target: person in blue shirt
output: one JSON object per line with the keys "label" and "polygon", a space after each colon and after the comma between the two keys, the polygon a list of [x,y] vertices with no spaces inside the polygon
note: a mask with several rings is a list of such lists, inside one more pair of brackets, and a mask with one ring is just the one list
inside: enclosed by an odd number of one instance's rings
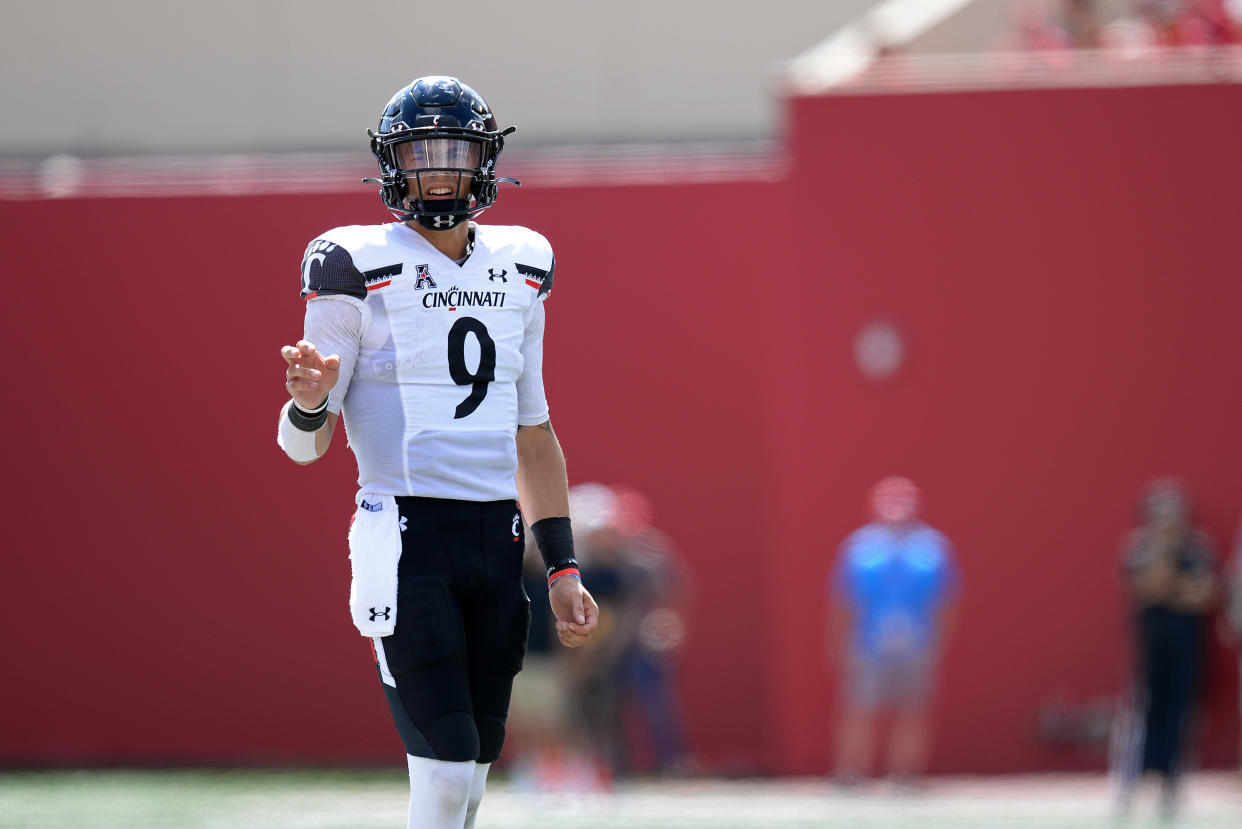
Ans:
{"label": "person in blue shirt", "polygon": [[858,781],[870,773],[878,715],[893,713],[886,772],[896,780],[911,782],[924,770],[930,742],[929,704],[936,666],[945,644],[960,582],[952,546],[943,534],[919,520],[920,492],[908,478],[893,476],[881,480],[871,489],[870,504],[874,520],[846,537],[840,548],[830,581],[829,660],[838,663],[844,683],[836,751],[836,774],[843,783]]}

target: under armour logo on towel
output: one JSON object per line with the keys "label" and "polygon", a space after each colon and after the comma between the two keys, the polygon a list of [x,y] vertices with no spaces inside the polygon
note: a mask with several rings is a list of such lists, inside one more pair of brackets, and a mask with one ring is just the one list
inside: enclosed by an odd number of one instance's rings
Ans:
{"label": "under armour logo on towel", "polygon": [[391,608],[385,605],[384,610],[380,611],[373,607],[369,608],[370,612],[370,620],[373,621],[382,616],[383,619],[387,621],[390,617],[390,612]]}

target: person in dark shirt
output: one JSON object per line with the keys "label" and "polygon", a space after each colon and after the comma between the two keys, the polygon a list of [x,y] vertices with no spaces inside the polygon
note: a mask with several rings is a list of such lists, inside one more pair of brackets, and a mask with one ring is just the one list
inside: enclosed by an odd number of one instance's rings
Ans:
{"label": "person in dark shirt", "polygon": [[1123,567],[1129,596],[1135,641],[1135,702],[1141,723],[1128,758],[1123,758],[1121,808],[1127,810],[1140,775],[1151,772],[1162,778],[1161,810],[1167,816],[1175,813],[1178,803],[1178,788],[1192,712],[1204,660],[1207,619],[1216,602],[1215,554],[1207,534],[1192,525],[1191,499],[1182,481],[1166,477],[1149,484],[1140,502],[1140,525],[1128,535],[1123,547]]}

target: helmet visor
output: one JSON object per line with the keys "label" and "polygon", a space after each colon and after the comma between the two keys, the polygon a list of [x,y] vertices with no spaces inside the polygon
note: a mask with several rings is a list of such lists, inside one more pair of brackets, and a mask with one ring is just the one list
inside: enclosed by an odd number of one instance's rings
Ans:
{"label": "helmet visor", "polygon": [[401,172],[424,170],[477,170],[482,162],[483,146],[480,142],[457,138],[429,137],[402,142],[394,146],[393,153]]}

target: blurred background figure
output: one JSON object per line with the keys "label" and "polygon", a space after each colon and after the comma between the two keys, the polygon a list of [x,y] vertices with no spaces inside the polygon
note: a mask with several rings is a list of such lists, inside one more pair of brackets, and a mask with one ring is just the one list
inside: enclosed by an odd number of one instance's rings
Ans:
{"label": "blurred background figure", "polygon": [[685,610],[689,587],[688,573],[669,538],[653,526],[650,501],[636,490],[585,483],[571,489],[571,510],[580,564],[611,602],[609,616],[596,646],[563,661],[569,674],[570,706],[588,743],[595,749],[607,773],[615,778],[643,772],[680,772],[690,765],[674,680],[674,668],[686,638]]}
{"label": "blurred background figure", "polygon": [[1171,30],[1169,39],[1170,45],[1191,46],[1219,46],[1238,43],[1240,39],[1239,25],[1236,16],[1239,10],[1236,3],[1231,7],[1226,0],[1182,0],[1178,7],[1174,25]]}
{"label": "blurred background figure", "polygon": [[913,782],[925,769],[931,739],[930,704],[935,673],[951,628],[959,578],[952,548],[945,536],[919,519],[920,492],[908,478],[893,476],[880,480],[869,495],[873,521],[848,536],[841,546],[830,583],[831,596],[828,623],[829,661],[838,661],[844,681],[836,753],[836,776],[843,784],[859,781],[871,771],[877,719],[883,713],[893,714],[886,772],[897,782]]}
{"label": "blurred background figure", "polygon": [[513,688],[508,727],[515,758],[511,767],[514,784],[523,790],[544,793],[597,791],[607,786],[593,755],[570,713],[570,691],[566,688],[555,642],[554,617],[544,595],[546,591],[546,567],[532,534],[527,532],[523,569],[524,588],[531,599],[531,621],[523,669]]}
{"label": "blurred background figure", "polygon": [[1144,773],[1153,772],[1162,779],[1160,811],[1169,817],[1178,809],[1178,780],[1185,767],[1193,708],[1205,659],[1206,621],[1216,602],[1215,556],[1207,534],[1193,526],[1191,498],[1182,480],[1164,477],[1149,484],[1139,502],[1139,526],[1128,535],[1123,546],[1123,564],[1133,624],[1135,669],[1129,737],[1121,742],[1116,760],[1120,777],[1119,809],[1124,812],[1130,809],[1137,784]]}
{"label": "blurred background figure", "polygon": [[[1239,674],[1239,710],[1242,714],[1242,527],[1240,527],[1235,541],[1234,550],[1229,572],[1230,576],[1224,619],[1224,629],[1226,642],[1237,650]],[[1242,774],[1242,728],[1240,726],[1237,762],[1239,774]]]}
{"label": "blurred background figure", "polygon": [[1054,2],[1028,0],[1014,5],[1013,12],[1015,33],[1011,44],[1019,50],[1040,51],[1082,48],[1096,48],[1100,47],[1103,22],[1098,0],[1061,0]]}
{"label": "blurred background figure", "polygon": [[1227,45],[1239,42],[1242,4],[1232,0],[1027,0],[1013,6],[1014,33],[1011,43],[1015,48],[1028,51],[1075,49],[1105,49],[1131,57],[1152,56],[1152,50],[1162,47]]}
{"label": "blurred background figure", "polygon": [[[521,789],[546,793],[602,791],[610,786],[610,776],[600,759],[598,747],[578,716],[580,682],[566,683],[565,676],[569,664],[553,645],[555,621],[548,603],[540,600],[546,590],[546,568],[532,534],[527,532],[523,579],[531,604],[531,623],[523,669],[514,685],[509,727],[518,752],[512,769],[515,782]],[[577,547],[612,515],[615,498],[610,490],[602,485],[588,484],[571,488],[571,518]],[[605,572],[604,593],[611,595],[616,589]]]}
{"label": "blurred background figure", "polygon": [[[684,733],[674,671],[686,640],[686,615],[691,579],[670,538],[653,525],[650,499],[633,489],[586,482],[570,489],[571,516],[578,558],[593,587],[593,595],[609,597],[609,611],[601,620],[597,643],[577,654],[550,647],[552,621],[547,608],[532,600],[532,625],[523,679],[515,688],[513,726],[524,749],[514,774],[523,786],[540,791],[596,791],[609,788],[615,779],[639,773],[687,773],[694,767]],[[535,597],[546,582],[540,555],[532,548],[527,551],[528,594]]]}

